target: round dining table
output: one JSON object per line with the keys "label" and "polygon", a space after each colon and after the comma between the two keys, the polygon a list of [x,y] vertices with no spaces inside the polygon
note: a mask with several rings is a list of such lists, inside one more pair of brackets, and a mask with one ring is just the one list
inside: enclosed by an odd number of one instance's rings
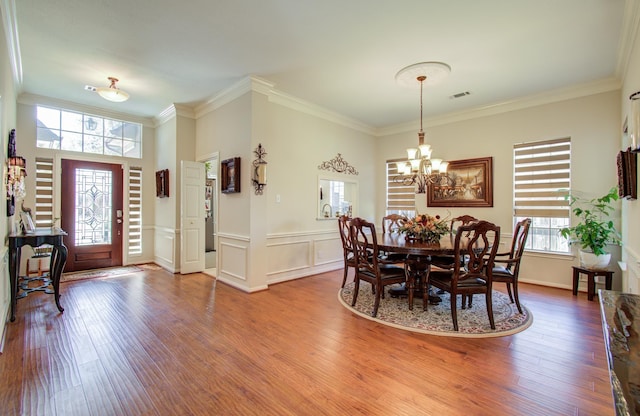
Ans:
{"label": "round dining table", "polygon": [[[415,284],[422,279],[426,279],[430,270],[431,262],[433,256],[453,256],[455,253],[455,234],[448,233],[443,235],[438,242],[426,242],[418,240],[409,239],[403,234],[393,232],[391,233],[377,233],[376,237],[379,251],[390,253],[406,254],[407,256],[405,263],[410,269],[408,275],[408,289],[406,284],[399,288],[395,287],[389,288],[389,294],[394,297],[402,297],[407,296],[409,301],[409,308],[412,309],[414,295],[422,296],[422,291],[419,284]],[[442,300],[436,296],[430,295],[429,298],[430,303],[438,303]]]}
{"label": "round dining table", "polygon": [[453,255],[455,252],[455,234],[448,233],[442,236],[438,242],[433,243],[416,240],[408,240],[404,234],[393,233],[379,233],[376,235],[379,250],[387,252],[397,253],[420,256],[447,255]]}

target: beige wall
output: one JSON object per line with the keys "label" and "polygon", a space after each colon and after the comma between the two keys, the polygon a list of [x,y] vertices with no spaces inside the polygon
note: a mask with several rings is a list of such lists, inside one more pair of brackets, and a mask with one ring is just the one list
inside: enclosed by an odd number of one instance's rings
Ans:
{"label": "beige wall", "polygon": [[[426,125],[427,142],[433,146],[435,156],[448,160],[457,160],[489,156],[493,157],[494,208],[449,208],[451,215],[455,216],[465,213],[494,222],[501,226],[504,244],[509,244],[512,231],[512,209],[513,145],[517,143],[557,138],[570,137],[572,141],[572,164],[571,181],[573,190],[582,192],[591,197],[601,196],[617,183],[615,159],[619,150],[620,126],[620,90],[608,92],[471,119],[436,125]],[[571,288],[571,265],[579,263],[574,257],[538,254],[528,254],[523,263],[520,278],[524,281],[566,288]],[[417,132],[413,131],[378,138],[378,165],[383,166],[386,159],[405,158],[404,148],[417,145]],[[447,216],[447,208],[427,208],[425,195],[418,195],[417,211]],[[379,195],[377,202],[377,217],[384,215],[384,195]],[[384,187],[384,176],[378,176],[378,188]],[[614,257],[619,258],[618,250],[613,246]],[[616,284],[620,285],[620,274],[618,270]]]}
{"label": "beige wall", "polygon": [[[627,270],[624,274],[623,290],[631,293],[640,294],[640,202],[637,200],[625,200],[622,204],[623,243],[622,258]],[[634,93],[640,90],[640,32],[637,32],[633,45],[634,45],[629,61],[620,99],[622,108],[619,124],[622,125],[628,117],[630,120],[630,103],[629,96]],[[619,143],[620,149],[625,149],[630,146],[630,138],[622,134]]]}
{"label": "beige wall", "polygon": [[[359,203],[356,214],[374,219],[374,165],[375,147],[371,146],[372,136],[315,114],[310,114],[260,88],[251,88],[250,91],[223,103],[201,113],[196,120],[196,153],[203,156],[219,152],[221,160],[240,155],[242,167],[242,192],[238,194],[224,194],[219,197],[218,233],[219,237],[219,279],[247,291],[266,289],[269,284],[341,267],[342,263],[341,246],[335,221],[317,221],[318,175],[327,173],[318,169],[319,164],[336,158],[338,153],[359,171]],[[267,184],[262,195],[255,195],[251,180],[251,167],[258,144],[262,144],[267,153]]]}
{"label": "beige wall", "polygon": [[[1,141],[4,155],[3,160],[6,160],[7,150],[8,135],[11,129],[16,128],[16,104],[17,94],[14,83],[7,44],[4,27],[0,29],[0,133],[3,136]],[[0,257],[2,266],[0,270],[0,316],[8,317],[10,305],[10,296],[8,270],[7,247],[3,246]],[[0,235],[4,236],[8,234],[8,222],[6,215],[6,204],[3,199],[0,210],[0,215],[4,220],[0,222]],[[4,338],[4,324],[0,328],[0,339]],[[1,166],[5,171],[5,161]],[[17,141],[21,139],[18,135]]]}

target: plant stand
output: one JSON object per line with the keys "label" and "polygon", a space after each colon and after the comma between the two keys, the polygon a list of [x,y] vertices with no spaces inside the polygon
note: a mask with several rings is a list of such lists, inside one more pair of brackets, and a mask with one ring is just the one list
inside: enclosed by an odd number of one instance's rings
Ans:
{"label": "plant stand", "polygon": [[605,286],[606,290],[612,290],[612,285],[613,271],[606,269],[599,270],[586,268],[577,266],[573,266],[573,295],[577,296],[579,280],[580,274],[587,274],[587,294],[589,302],[593,300],[595,293],[595,276],[605,276]]}

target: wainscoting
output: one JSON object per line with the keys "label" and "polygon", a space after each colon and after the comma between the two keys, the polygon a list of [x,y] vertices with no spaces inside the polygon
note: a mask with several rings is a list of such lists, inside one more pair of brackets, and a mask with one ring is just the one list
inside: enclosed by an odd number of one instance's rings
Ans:
{"label": "wainscoting", "polygon": [[[329,231],[318,231],[267,235],[266,246],[260,247],[251,246],[251,240],[245,236],[219,233],[219,265],[217,278],[221,281],[243,290],[250,292],[267,289],[269,285],[337,269],[343,267],[342,245],[337,229]],[[249,277],[251,270],[250,264],[261,263],[256,259],[263,259],[266,266],[266,279],[256,280],[261,271],[256,269],[254,276]]]}

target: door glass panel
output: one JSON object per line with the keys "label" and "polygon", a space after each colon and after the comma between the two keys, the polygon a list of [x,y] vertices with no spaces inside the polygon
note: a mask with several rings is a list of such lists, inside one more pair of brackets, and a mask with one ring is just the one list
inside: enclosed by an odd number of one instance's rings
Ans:
{"label": "door glass panel", "polygon": [[75,245],[80,246],[103,244],[111,244],[112,237],[111,233],[112,225],[112,192],[113,180],[111,171],[83,169],[76,169],[76,200],[75,207],[76,213],[75,236]]}

